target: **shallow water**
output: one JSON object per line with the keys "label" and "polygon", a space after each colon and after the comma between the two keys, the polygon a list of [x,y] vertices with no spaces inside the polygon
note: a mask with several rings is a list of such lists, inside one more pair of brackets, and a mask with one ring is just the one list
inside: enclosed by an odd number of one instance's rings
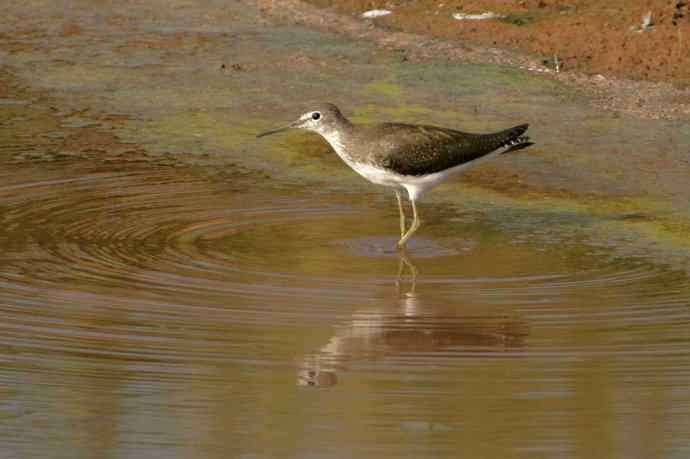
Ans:
{"label": "shallow water", "polygon": [[[441,100],[445,86],[419,83],[413,76],[419,70],[395,67],[396,55],[293,26],[263,27],[245,7],[204,13],[210,24],[202,26],[197,3],[188,3],[182,13],[112,10],[98,42],[87,40],[100,19],[78,9],[71,12],[85,29],[77,36],[61,34],[47,45],[45,36],[24,38],[36,47],[6,57],[16,75],[7,76],[14,97],[4,99],[0,130],[0,394],[0,457],[686,457],[690,452],[690,287],[686,228],[687,203],[679,197],[687,185],[668,171],[683,166],[684,126],[619,120],[588,111],[579,95],[565,94],[549,82],[494,69],[433,62],[426,69],[501,88],[506,80],[516,87],[495,97],[514,100],[509,112],[436,112],[422,108]],[[285,119],[268,100],[290,92],[275,83],[291,69],[259,68],[232,78],[196,68],[202,94],[194,93],[193,63],[176,61],[188,42],[174,32],[208,33],[186,57],[198,63],[219,50],[225,32],[243,43],[227,53],[251,68],[253,43],[280,57],[287,37],[321,57],[302,60],[309,69],[342,55],[355,60],[367,76],[393,71],[391,80],[372,84],[352,78],[352,102],[360,119],[393,117],[446,124],[455,116],[477,126],[535,116],[536,153],[488,165],[469,181],[444,187],[420,207],[424,224],[405,257],[391,250],[399,226],[394,197],[362,183],[317,141],[297,134],[258,143],[251,136],[261,128]],[[612,125],[645,139],[666,138],[665,163],[647,164],[650,144],[643,142],[617,170],[623,180],[608,175],[621,148]],[[544,127],[566,120],[589,126],[569,142]],[[313,93],[339,77],[329,64],[310,81]],[[506,177],[506,171],[527,184],[513,189],[484,176]],[[583,156],[608,155],[595,165],[558,147],[583,148]],[[127,14],[140,21],[143,45],[137,49]],[[213,97],[214,82],[236,101],[228,107]],[[38,1],[33,22],[59,14]],[[468,107],[479,95],[469,91],[452,94]],[[563,104],[562,118],[546,120],[546,112]],[[96,70],[93,60],[107,59],[110,71]],[[36,66],[54,71],[26,78]],[[260,89],[238,92],[252,78]],[[143,56],[119,55],[121,50],[141,50]],[[62,50],[59,58],[45,56],[48,48]],[[277,94],[261,93],[272,84]]]}

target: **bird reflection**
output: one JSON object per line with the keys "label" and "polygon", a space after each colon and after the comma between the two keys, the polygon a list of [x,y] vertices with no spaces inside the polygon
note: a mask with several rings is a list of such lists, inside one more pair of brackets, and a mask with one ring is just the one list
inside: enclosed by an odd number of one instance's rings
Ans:
{"label": "bird reflection", "polygon": [[328,387],[338,384],[338,373],[346,371],[350,364],[365,361],[376,361],[404,354],[425,353],[425,358],[429,358],[429,354],[460,348],[466,350],[497,351],[521,346],[528,333],[525,321],[503,315],[462,315],[462,304],[457,305],[458,314],[447,314],[448,306],[440,297],[434,297],[432,292],[417,291],[417,280],[419,271],[407,253],[400,251],[395,294],[391,296],[390,307],[362,310],[353,314],[349,322],[338,327],[329,341],[316,352],[305,356],[301,361],[297,379],[298,385]]}
{"label": "bird reflection", "polygon": [[396,283],[396,287],[398,295],[401,295],[401,291],[404,273],[406,267],[410,272],[410,290],[404,294],[407,296],[414,296],[416,289],[416,282],[418,271],[416,267],[405,250],[398,251],[399,260],[398,271]]}

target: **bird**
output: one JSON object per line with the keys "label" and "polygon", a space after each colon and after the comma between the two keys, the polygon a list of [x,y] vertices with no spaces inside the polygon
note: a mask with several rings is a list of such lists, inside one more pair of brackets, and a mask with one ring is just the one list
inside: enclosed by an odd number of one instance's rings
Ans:
{"label": "bird", "polygon": [[[295,128],[315,132],[325,139],[338,156],[357,173],[374,184],[392,188],[395,192],[400,216],[400,238],[396,245],[396,249],[404,249],[421,224],[416,204],[425,193],[450,178],[483,160],[499,155],[520,150],[533,145],[528,136],[524,135],[528,128],[528,124],[522,124],[496,132],[483,134],[471,133],[441,127],[390,122],[370,124],[356,124],[349,121],[333,103],[323,103],[315,106],[287,125],[257,134],[259,138]],[[403,207],[402,194],[406,190],[412,209],[412,223],[406,229],[406,217]]]}

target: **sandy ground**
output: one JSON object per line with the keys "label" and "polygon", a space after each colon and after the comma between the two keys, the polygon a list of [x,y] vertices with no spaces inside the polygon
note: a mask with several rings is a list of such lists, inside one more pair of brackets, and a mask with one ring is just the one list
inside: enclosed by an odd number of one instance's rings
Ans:
{"label": "sandy ground", "polygon": [[[330,2],[323,0],[256,0],[268,20],[302,24],[374,41],[385,47],[399,49],[411,60],[426,56],[444,56],[472,61],[508,65],[543,74],[573,86],[585,89],[593,98],[593,103],[601,108],[640,118],[690,119],[690,15],[684,2],[646,1],[622,2],[574,1],[570,3],[559,1],[529,0],[514,2],[496,0],[388,2],[357,0]],[[490,11],[506,16],[500,19],[459,21],[453,18],[453,14],[474,14]],[[374,19],[362,18],[361,13],[372,9],[389,9],[392,14]],[[652,11],[652,26],[640,31],[643,16]],[[558,73],[555,66],[556,56],[558,61]]]}

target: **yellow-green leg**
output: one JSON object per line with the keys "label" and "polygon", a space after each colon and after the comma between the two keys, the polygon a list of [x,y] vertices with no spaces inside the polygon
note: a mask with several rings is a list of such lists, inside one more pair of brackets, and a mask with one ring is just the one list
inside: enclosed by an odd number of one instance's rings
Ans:
{"label": "yellow-green leg", "polygon": [[405,233],[406,228],[405,227],[405,215],[401,196],[400,191],[396,190],[395,191],[395,192],[398,204],[400,216],[400,233],[401,239]]}
{"label": "yellow-green leg", "polygon": [[416,232],[420,225],[416,204],[414,200],[410,200],[412,206],[413,212],[413,220],[411,225],[409,229],[401,238],[397,244],[398,248],[403,248],[412,235]]}

